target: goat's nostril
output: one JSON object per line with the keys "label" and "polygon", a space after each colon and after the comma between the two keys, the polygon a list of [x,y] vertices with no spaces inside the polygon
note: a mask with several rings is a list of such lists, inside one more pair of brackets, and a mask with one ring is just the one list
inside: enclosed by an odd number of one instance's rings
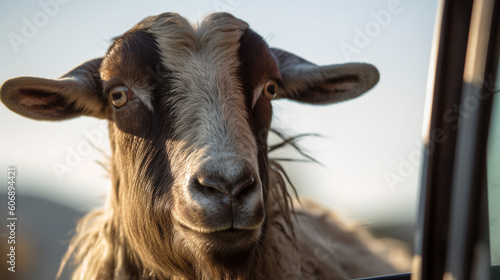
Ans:
{"label": "goat's nostril", "polygon": [[223,194],[225,193],[224,188],[221,184],[213,180],[206,178],[202,177],[198,177],[200,178],[195,179],[194,183],[196,188],[203,193],[210,194]]}
{"label": "goat's nostril", "polygon": [[243,176],[233,188],[231,192],[233,197],[242,197],[251,192],[255,189],[256,183],[256,182],[253,176],[249,175],[245,176]]}
{"label": "goat's nostril", "polygon": [[222,192],[218,190],[219,189],[212,187],[209,186],[205,187],[206,192],[208,192],[210,194],[222,194]]}

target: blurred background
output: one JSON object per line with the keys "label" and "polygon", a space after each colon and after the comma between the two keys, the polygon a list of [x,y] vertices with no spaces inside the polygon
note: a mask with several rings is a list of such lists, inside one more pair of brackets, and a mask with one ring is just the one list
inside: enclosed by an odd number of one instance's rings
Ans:
{"label": "blurred background", "polygon": [[[178,13],[195,23],[211,12],[227,11],[244,20],[272,46],[287,50],[317,64],[331,64],[353,62],[368,62],[378,67],[382,78],[376,87],[358,99],[336,105],[314,106],[279,100],[275,101],[273,126],[290,135],[305,133],[318,133],[322,137],[308,137],[299,142],[300,146],[323,165],[300,162],[284,164],[300,195],[311,198],[357,221],[380,236],[391,236],[411,243],[418,201],[422,125],[426,84],[436,9],[436,1],[386,0],[324,1],[260,1],[239,0],[175,1],[107,1],[45,0],[13,1],[0,2],[0,83],[12,77],[24,75],[57,78],[82,62],[104,55],[113,37],[120,35],[145,17],[169,11]],[[28,267],[37,272],[37,279],[53,279],[59,263],[77,219],[91,208],[102,205],[110,184],[106,172],[98,162],[105,162],[109,151],[106,124],[101,120],[86,117],[60,122],[39,122],[20,117],[0,105],[0,214],[4,222],[7,214],[7,166],[16,166],[18,257],[16,279],[32,279]],[[1,269],[0,276],[4,275],[7,228],[0,226]],[[272,155],[278,157],[300,157],[290,149]],[[96,147],[89,145],[89,135],[93,135]]]}

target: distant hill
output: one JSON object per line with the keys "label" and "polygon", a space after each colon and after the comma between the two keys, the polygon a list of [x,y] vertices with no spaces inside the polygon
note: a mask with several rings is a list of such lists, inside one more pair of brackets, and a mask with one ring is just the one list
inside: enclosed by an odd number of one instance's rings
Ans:
{"label": "distant hill", "polygon": [[[8,230],[6,226],[7,208],[7,197],[3,193],[0,198],[1,216],[0,239],[0,279],[33,280],[55,279],[61,259],[67,248],[72,235],[73,235],[77,220],[85,214],[68,207],[43,199],[37,197],[17,194],[16,198],[16,215],[18,219],[16,222],[16,273],[8,272],[7,254],[10,246],[7,242]],[[67,276],[61,279],[67,279]]]}

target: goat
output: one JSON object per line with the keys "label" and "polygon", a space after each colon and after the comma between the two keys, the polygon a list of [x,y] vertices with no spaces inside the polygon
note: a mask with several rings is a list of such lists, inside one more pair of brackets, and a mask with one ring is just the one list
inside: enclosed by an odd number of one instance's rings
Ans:
{"label": "goat", "polygon": [[[293,201],[286,188],[286,175],[278,163],[269,159],[267,139],[272,116],[271,99],[284,98],[312,104],[329,104],[355,98],[372,88],[379,80],[378,70],[370,64],[354,63],[340,65],[318,66],[288,52],[270,47],[245,22],[225,13],[211,14],[195,27],[176,13],[166,13],[146,18],[114,40],[104,57],[85,62],[58,79],[19,77],[8,80],[1,86],[1,100],[9,109],[23,116],[38,120],[58,121],[85,115],[108,120],[112,155],[110,171],[112,186],[105,207],[87,214],[80,222],[61,265],[60,274],[70,259],[74,262],[73,279],[343,279],[393,272],[391,264],[375,252],[376,240],[361,230],[346,226],[332,213],[309,201],[298,204]],[[160,75],[150,75],[146,69],[159,69]]]}

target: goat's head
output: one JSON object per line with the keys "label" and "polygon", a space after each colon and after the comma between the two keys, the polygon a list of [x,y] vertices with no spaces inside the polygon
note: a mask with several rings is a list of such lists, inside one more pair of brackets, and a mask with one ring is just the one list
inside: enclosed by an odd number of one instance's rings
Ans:
{"label": "goat's head", "polygon": [[104,57],[84,63],[59,79],[20,77],[9,80],[1,88],[2,102],[13,111],[27,117],[40,120],[62,120],[84,115],[108,119],[112,152],[112,179],[114,184],[111,196],[112,214],[117,220],[124,240],[145,263],[167,264],[163,257],[167,251],[185,260],[196,258],[224,259],[233,262],[243,259],[262,241],[267,222],[268,188],[267,134],[271,121],[271,99],[286,98],[313,104],[328,104],[357,97],[374,86],[379,78],[376,68],[367,64],[355,63],[319,67],[285,51],[269,48],[261,37],[248,28],[246,23],[226,13],[212,14],[197,27],[193,27],[183,18],[170,12],[146,19],[116,39]]}

